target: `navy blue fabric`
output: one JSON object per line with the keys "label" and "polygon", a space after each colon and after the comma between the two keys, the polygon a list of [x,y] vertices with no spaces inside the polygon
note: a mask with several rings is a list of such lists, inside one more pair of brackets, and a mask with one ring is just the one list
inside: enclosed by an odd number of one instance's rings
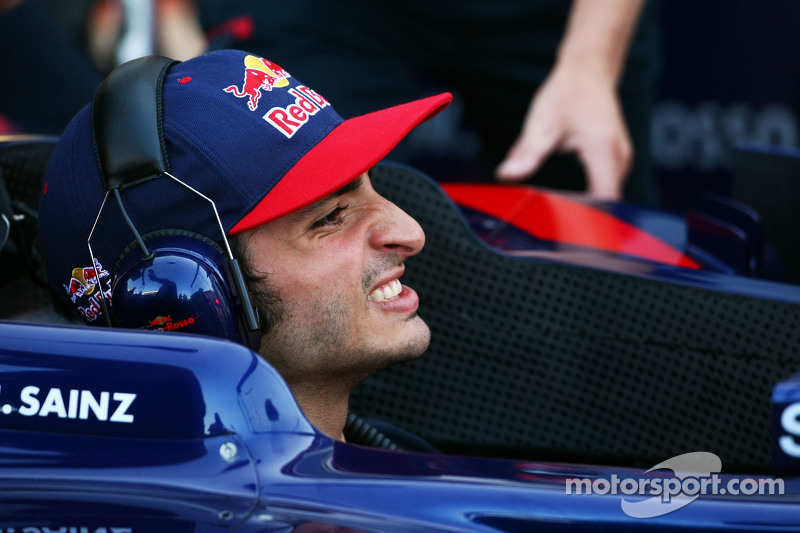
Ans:
{"label": "navy blue fabric", "polygon": [[[303,85],[291,76],[286,87],[261,90],[258,106],[251,110],[248,97],[239,97],[225,89],[234,86],[240,91],[244,85],[246,52],[218,51],[174,66],[168,71],[164,85],[164,132],[169,160],[175,176],[215,202],[226,233],[263,198],[294,164],[343,120],[329,105],[319,110],[289,138],[263,117],[274,106],[284,107],[295,102],[295,96],[288,91]],[[86,309],[94,289],[78,296],[69,290],[73,271],[93,266],[86,242],[104,198],[104,186],[96,163],[91,128],[91,107],[85,106],[67,127],[50,161],[40,204],[40,224],[49,280],[54,291],[80,310]],[[180,228],[194,231],[220,243],[223,238],[210,204],[167,177],[161,177],[123,191],[121,196],[133,222],[141,234],[164,228]],[[113,266],[124,247],[135,238],[110,199],[102,211],[91,244],[96,258],[106,271]],[[102,276],[101,283],[106,291],[109,277]]]}

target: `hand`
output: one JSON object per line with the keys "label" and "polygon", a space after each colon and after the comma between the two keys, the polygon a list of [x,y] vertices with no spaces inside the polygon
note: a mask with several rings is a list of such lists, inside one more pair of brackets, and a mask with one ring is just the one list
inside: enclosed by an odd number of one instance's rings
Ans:
{"label": "hand", "polygon": [[621,190],[633,157],[633,149],[621,110],[615,84],[603,76],[585,70],[568,69],[554,70],[533,98],[526,115],[521,133],[496,171],[498,179],[504,181],[520,181],[534,173],[551,153],[575,152],[587,173],[588,193],[595,198],[617,200],[621,198]]}

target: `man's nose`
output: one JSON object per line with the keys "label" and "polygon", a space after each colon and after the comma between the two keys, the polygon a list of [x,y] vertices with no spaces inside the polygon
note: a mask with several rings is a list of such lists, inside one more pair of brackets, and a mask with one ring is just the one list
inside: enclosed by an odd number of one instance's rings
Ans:
{"label": "man's nose", "polygon": [[421,251],[425,242],[425,234],[418,222],[393,203],[382,198],[381,212],[377,221],[371,230],[370,237],[371,245],[377,249],[402,254],[406,257],[413,256]]}

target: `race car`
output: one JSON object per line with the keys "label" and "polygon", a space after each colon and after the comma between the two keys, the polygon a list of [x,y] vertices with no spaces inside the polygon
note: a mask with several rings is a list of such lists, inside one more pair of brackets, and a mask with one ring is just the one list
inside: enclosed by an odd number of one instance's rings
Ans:
{"label": "race car", "polygon": [[408,262],[405,279],[421,296],[420,312],[432,330],[431,349],[418,360],[393,367],[367,380],[351,394],[351,422],[360,438],[346,444],[329,438],[307,421],[281,376],[252,350],[232,342],[173,331],[140,331],[72,325],[53,311],[42,282],[35,221],[42,176],[56,138],[6,138],[0,145],[0,165],[8,195],[0,199],[0,532],[267,531],[564,531],[605,530],[756,531],[800,529],[800,288],[771,267],[755,213],[722,197],[707,200],[707,211],[679,216],[619,203],[597,203],[527,186],[439,184],[409,167],[382,164],[371,174],[376,188],[419,221],[426,233],[426,249]]}

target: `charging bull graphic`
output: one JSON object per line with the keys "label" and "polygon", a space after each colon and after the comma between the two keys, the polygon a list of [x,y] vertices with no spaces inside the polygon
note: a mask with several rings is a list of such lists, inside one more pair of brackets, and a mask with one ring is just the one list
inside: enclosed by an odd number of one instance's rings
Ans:
{"label": "charging bull graphic", "polygon": [[81,267],[73,269],[70,281],[64,287],[67,293],[71,298],[72,302],[75,303],[76,299],[93,293],[98,282],[98,277],[100,278],[109,276],[109,272],[103,268],[99,261],[94,259],[95,267]]}
{"label": "charging bull graphic", "polygon": [[251,55],[247,55],[244,60],[245,70],[244,83],[241,91],[236,85],[232,85],[224,89],[225,92],[232,93],[239,98],[249,98],[248,107],[251,111],[255,111],[258,106],[258,102],[261,96],[261,90],[271,91],[273,87],[286,87],[289,83],[288,78],[291,77],[289,73],[271,61]]}
{"label": "charging bull graphic", "polygon": [[149,322],[149,327],[154,328],[162,326],[172,321],[171,316],[167,315],[168,316],[158,316]]}

